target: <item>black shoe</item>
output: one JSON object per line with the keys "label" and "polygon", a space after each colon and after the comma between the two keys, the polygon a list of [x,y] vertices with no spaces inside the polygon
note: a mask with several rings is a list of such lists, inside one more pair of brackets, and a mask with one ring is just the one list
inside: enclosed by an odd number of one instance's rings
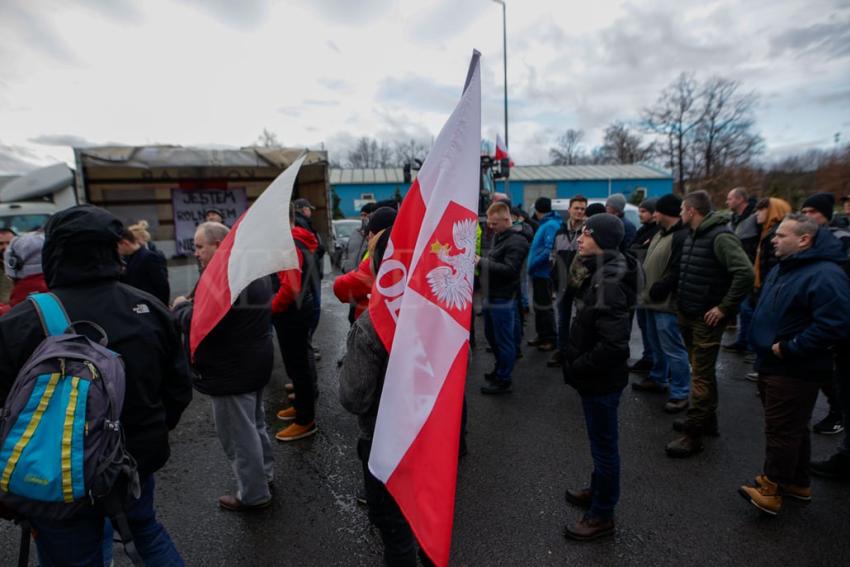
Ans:
{"label": "black shoe", "polygon": [[746,343],[735,342],[730,344],[722,345],[723,350],[739,354],[746,354],[749,350]]}
{"label": "black shoe", "polygon": [[360,489],[355,496],[355,500],[357,504],[363,506],[367,506],[368,504],[365,491],[364,489]]}
{"label": "black shoe", "polygon": [[653,363],[650,359],[645,358],[641,358],[641,359],[629,366],[629,371],[635,373],[648,373],[651,371]]}
{"label": "black shoe", "polygon": [[511,382],[495,381],[491,383],[481,387],[480,390],[482,394],[491,395],[499,395],[504,394],[511,393]]}
{"label": "black shoe", "polygon": [[827,416],[812,427],[812,430],[816,433],[823,435],[834,435],[844,431],[843,418],[841,414],[830,412]]}
{"label": "black shoe", "polygon": [[850,455],[837,453],[831,456],[828,460],[822,461],[814,461],[810,463],[809,468],[812,475],[824,478],[833,479],[850,480]]}
{"label": "black shoe", "polygon": [[[672,423],[672,427],[674,431],[683,433],[686,432],[686,422],[687,418],[682,418],[675,419]],[[719,431],[715,423],[714,427],[704,432],[707,436],[715,437],[719,437]]]}
{"label": "black shoe", "polygon": [[633,390],[642,392],[661,393],[668,391],[666,385],[661,384],[649,378],[646,378],[640,382],[633,382],[631,386]]}
{"label": "black shoe", "polygon": [[664,407],[664,411],[671,414],[680,412],[685,410],[688,408],[689,402],[687,398],[681,399],[674,399],[670,398],[665,404]]}
{"label": "black shoe", "polygon": [[701,440],[697,437],[686,434],[670,442],[666,445],[666,455],[672,458],[688,458],[701,452],[704,448]]}
{"label": "black shoe", "polygon": [[547,363],[547,367],[552,368],[559,368],[562,366],[562,362],[563,352],[559,350],[560,351],[555,351]]}

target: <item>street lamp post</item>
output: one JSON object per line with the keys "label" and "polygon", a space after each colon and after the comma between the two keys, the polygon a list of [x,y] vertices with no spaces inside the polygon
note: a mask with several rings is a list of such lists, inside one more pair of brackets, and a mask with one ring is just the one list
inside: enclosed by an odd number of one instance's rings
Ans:
{"label": "street lamp post", "polygon": [[[507,57],[506,22],[506,5],[505,0],[492,0],[502,6],[503,16],[503,59],[504,81],[504,125],[505,145],[506,149],[510,148],[509,144],[508,125],[508,112]],[[509,176],[504,178],[504,187],[505,193],[509,196],[508,190],[509,184]]]}

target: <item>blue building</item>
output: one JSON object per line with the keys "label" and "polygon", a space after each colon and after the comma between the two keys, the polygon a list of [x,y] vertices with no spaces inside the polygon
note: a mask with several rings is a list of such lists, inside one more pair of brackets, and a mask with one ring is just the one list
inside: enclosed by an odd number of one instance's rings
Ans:
{"label": "blue building", "polygon": [[[580,193],[589,198],[604,198],[614,193],[623,193],[628,199],[636,192],[644,197],[656,197],[672,192],[673,180],[670,172],[645,164],[626,165],[535,166],[517,166],[511,169],[508,192],[513,203],[529,209],[537,198],[543,196],[555,199],[566,199]],[[340,207],[345,217],[356,217],[363,203],[390,199],[397,195],[405,196],[408,186],[403,179],[402,168],[384,169],[332,169],[330,182],[332,191],[340,198]],[[496,180],[496,192],[505,192],[503,179]]]}

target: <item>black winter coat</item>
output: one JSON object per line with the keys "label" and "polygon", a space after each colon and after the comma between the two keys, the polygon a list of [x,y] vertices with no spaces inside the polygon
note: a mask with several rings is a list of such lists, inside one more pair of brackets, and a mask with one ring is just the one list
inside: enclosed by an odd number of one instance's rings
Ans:
{"label": "black winter coat", "polygon": [[569,342],[562,369],[565,382],[573,386],[582,395],[606,395],[622,390],[628,382],[629,341],[631,333],[631,314],[636,302],[638,290],[638,266],[634,258],[616,251],[606,250],[601,257],[580,258],[590,273],[576,293],[575,300],[577,309],[570,331]]}
{"label": "black winter coat", "polygon": [[[76,207],[68,211],[88,211],[76,219],[67,219],[72,213],[56,213],[47,226],[47,241],[42,255],[46,281],[51,291],[59,297],[72,321],[90,320],[102,326],[108,335],[108,347],[121,355],[126,370],[126,390],[122,416],[128,451],[137,462],[142,474],[155,472],[166,463],[170,455],[168,431],[176,426],[183,411],[191,401],[192,392],[189,368],[177,331],[165,306],[150,294],[118,282],[121,265],[117,250],[117,239],[104,243],[90,233],[104,228],[112,220],[120,225],[117,219],[94,207]],[[30,301],[24,301],[0,319],[0,403],[4,401],[17,374],[44,336],[37,313]],[[64,238],[75,238],[68,244]],[[88,334],[84,326],[79,329]]]}
{"label": "black winter coat", "polygon": [[[242,293],[227,314],[203,340],[197,348],[192,366],[194,371],[194,386],[199,392],[213,396],[236,395],[256,391],[263,388],[269,381],[273,364],[273,342],[271,330],[271,310],[272,286],[269,277],[263,277],[252,282]],[[191,301],[177,305],[174,314],[185,336],[189,337],[193,307]]]}
{"label": "black winter coat", "polygon": [[520,286],[520,277],[529,249],[529,242],[525,236],[519,232],[509,229],[496,235],[486,257],[481,258],[479,265],[480,283],[482,291],[488,299],[512,299],[518,294]]}
{"label": "black winter coat", "polygon": [[166,305],[170,302],[170,289],[166,262],[163,256],[142,246],[136,252],[125,258],[126,268],[121,278],[122,282],[147,292],[156,297]]}

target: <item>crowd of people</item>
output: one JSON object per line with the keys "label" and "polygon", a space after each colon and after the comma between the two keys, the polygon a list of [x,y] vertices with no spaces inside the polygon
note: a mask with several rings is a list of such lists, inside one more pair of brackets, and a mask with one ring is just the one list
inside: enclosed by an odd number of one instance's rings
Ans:
{"label": "crowd of people", "polygon": [[[504,198],[490,204],[479,232],[475,270],[484,334],[494,364],[479,387],[483,395],[502,396],[513,391],[513,374],[525,346],[552,353],[546,366],[558,369],[580,397],[594,466],[586,484],[566,490],[566,501],[586,511],[564,530],[568,538],[584,541],[612,535],[620,487],[618,404],[632,374],[634,391],[665,396],[658,410],[681,415],[670,422],[677,434],[665,447],[670,458],[687,458],[702,452],[719,430],[717,358],[722,347],[750,361],[765,415],[766,454],[762,471],[738,492],[768,515],[780,512],[784,498],[811,499],[811,476],[850,479],[850,309],[850,234],[846,216],[834,216],[835,197],[825,192],[809,196],[797,213],[782,198],[751,198],[743,188],[733,188],[726,199],[729,212],[715,210],[708,193],[669,194],[639,203],[639,228],[625,216],[626,197],[614,193],[601,205],[576,194],[564,216],[553,210],[550,198],[537,198],[530,216]],[[194,312],[193,293],[172,299],[165,258],[153,245],[146,222],[125,227],[113,214],[86,204],[54,214],[43,230],[21,235],[0,229],[7,278],[0,278],[0,400],[5,401],[21,368],[44,337],[38,313],[26,296],[49,290],[60,300],[71,319],[97,322],[127,365],[127,389],[123,417],[127,449],[137,463],[142,489],[126,513],[140,554],[151,565],[182,565],[181,557],[154,513],[153,478],[169,457],[168,434],[178,423],[195,390],[209,397],[218,438],[233,472],[237,490],[217,500],[224,511],[247,512],[269,506],[273,499],[274,457],[262,396],[272,374],[275,337],[290,381],[276,417],[287,424],[273,435],[281,443],[317,434],[316,400],[319,393],[313,337],[320,319],[323,241],[311,222],[314,207],[305,199],[295,200],[289,217],[299,267],[253,281],[189,359],[187,346]],[[392,495],[369,471],[368,462],[388,356],[372,325],[368,309],[369,296],[397,216],[396,201],[363,205],[360,229],[351,236],[332,287],[335,297],[350,308],[346,353],[338,362],[340,404],[359,419],[357,454],[363,465],[363,489],[358,495],[381,534],[387,565],[428,564]],[[94,508],[68,521],[32,518],[41,565],[103,565],[111,552],[104,543],[104,512]],[[219,210],[210,210],[194,235],[195,256],[201,271],[211,262],[229,231]],[[821,390],[829,401],[829,412],[813,426],[816,433],[845,435],[839,449],[825,460],[812,460],[809,424]],[[642,339],[642,351],[632,358],[630,338],[635,319]],[[533,312],[534,337],[524,341],[527,317]],[[724,331],[737,325],[736,340],[723,345]],[[465,404],[459,454],[464,454]]]}

